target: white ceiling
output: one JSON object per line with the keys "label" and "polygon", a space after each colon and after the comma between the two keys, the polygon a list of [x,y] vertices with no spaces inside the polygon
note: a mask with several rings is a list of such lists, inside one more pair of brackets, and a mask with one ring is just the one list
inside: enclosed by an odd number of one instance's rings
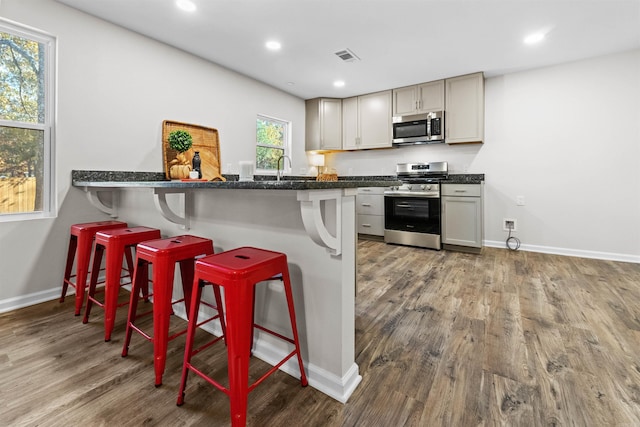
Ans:
{"label": "white ceiling", "polygon": [[[56,0],[68,5],[181,49],[305,99],[323,96],[340,98],[480,71],[491,76],[633,49],[640,48],[640,0],[217,0],[193,0],[198,9],[191,13],[176,9],[175,0]],[[523,40],[527,34],[542,30],[549,32],[544,41],[536,46],[524,45]],[[346,48],[352,50],[362,61],[345,63],[333,53]],[[263,47],[268,39],[281,41],[282,49],[276,53]],[[333,87],[334,80],[344,80],[343,88]]]}

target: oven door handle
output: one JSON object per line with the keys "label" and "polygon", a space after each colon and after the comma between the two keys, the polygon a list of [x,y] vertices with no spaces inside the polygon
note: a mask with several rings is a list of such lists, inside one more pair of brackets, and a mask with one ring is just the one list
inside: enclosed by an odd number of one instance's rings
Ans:
{"label": "oven door handle", "polygon": [[400,192],[396,193],[385,193],[384,196],[387,197],[391,197],[420,198],[428,198],[439,199],[440,197],[439,193],[433,193],[425,194],[405,192],[401,193]]}

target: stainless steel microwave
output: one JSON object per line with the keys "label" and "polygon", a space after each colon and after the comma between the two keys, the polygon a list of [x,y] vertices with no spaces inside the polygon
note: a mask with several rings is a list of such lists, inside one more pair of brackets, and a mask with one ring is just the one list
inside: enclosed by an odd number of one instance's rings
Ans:
{"label": "stainless steel microwave", "polygon": [[420,144],[425,144],[440,143],[444,142],[444,111],[438,111],[421,114],[405,116],[394,116],[392,120],[393,132],[393,146]]}

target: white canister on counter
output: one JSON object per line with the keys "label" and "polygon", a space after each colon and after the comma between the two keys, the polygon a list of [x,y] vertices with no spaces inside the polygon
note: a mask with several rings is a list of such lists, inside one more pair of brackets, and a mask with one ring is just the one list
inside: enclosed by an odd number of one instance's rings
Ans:
{"label": "white canister on counter", "polygon": [[252,161],[239,161],[239,181],[253,181],[254,179],[253,172],[254,174],[254,165]]}

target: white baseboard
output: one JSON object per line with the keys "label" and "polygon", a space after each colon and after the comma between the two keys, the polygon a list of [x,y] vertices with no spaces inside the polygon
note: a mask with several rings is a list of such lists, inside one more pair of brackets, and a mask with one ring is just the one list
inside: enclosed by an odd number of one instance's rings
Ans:
{"label": "white baseboard", "polygon": [[[353,392],[362,379],[359,373],[358,365],[355,363],[349,368],[343,377],[339,377],[315,365],[303,360],[309,385],[327,395],[342,403],[346,403]],[[288,353],[272,346],[263,340],[257,339],[254,345],[253,355],[266,362],[272,365],[279,363]],[[294,356],[279,368],[295,378],[299,378],[300,374],[297,359]]]}
{"label": "white baseboard", "polygon": [[[55,288],[26,295],[0,300],[0,313],[2,313],[18,309],[48,301],[59,299],[61,294],[61,287],[57,287]],[[69,287],[67,294],[67,297],[76,295],[73,287]]]}
{"label": "white baseboard", "polygon": [[[518,250],[533,252],[570,256],[593,259],[635,263],[640,263],[640,256],[607,252],[580,250],[564,248],[543,246],[535,245],[521,244]],[[484,240],[483,245],[489,247],[500,248],[507,249],[505,241],[490,241]]]}

